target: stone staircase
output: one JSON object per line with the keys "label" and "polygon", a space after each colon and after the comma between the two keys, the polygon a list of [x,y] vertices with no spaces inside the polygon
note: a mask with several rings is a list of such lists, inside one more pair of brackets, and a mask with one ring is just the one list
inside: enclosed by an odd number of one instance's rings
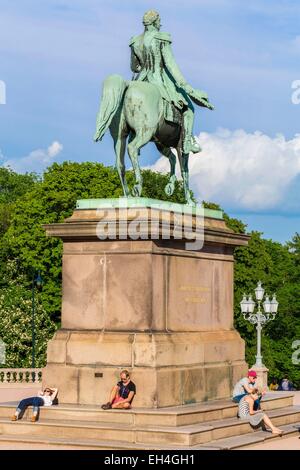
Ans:
{"label": "stone staircase", "polygon": [[259,430],[254,431],[246,420],[237,419],[237,406],[229,400],[221,400],[179,407],[172,407],[155,410],[143,409],[103,411],[100,407],[94,406],[60,405],[41,409],[39,422],[34,423],[29,422],[32,412],[31,408],[27,410],[22,420],[11,422],[10,418],[14,411],[16,404],[9,403],[0,405],[0,443],[32,443],[48,445],[60,445],[78,449],[145,450],[174,449],[178,450],[235,449],[262,442],[269,439],[282,439],[286,436],[298,433],[297,427],[300,423],[300,406],[293,406],[293,393],[273,392],[266,395],[262,402],[262,408],[267,412],[276,426],[280,426],[284,431],[283,437],[274,436],[270,433]]}

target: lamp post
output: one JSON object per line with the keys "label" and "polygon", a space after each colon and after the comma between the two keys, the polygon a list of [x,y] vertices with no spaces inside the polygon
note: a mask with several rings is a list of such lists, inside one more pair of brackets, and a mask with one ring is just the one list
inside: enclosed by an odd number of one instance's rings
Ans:
{"label": "lamp post", "polygon": [[261,306],[264,296],[264,290],[262,286],[260,280],[255,291],[255,295],[258,305],[257,309],[257,313],[254,313],[255,305],[256,305],[250,294],[248,297],[244,294],[242,301],[240,302],[241,310],[245,320],[249,321],[251,324],[256,325],[257,333],[257,349],[256,362],[252,368],[264,368],[261,352],[261,332],[264,325],[268,322],[275,319],[276,314],[278,309],[278,304],[275,293],[271,301],[267,294],[263,303],[263,312]]}
{"label": "lamp post", "polygon": [[35,329],[35,286],[39,289],[42,287],[43,281],[40,274],[40,271],[34,271],[32,278],[32,367],[34,370],[35,366],[35,344],[36,340]]}

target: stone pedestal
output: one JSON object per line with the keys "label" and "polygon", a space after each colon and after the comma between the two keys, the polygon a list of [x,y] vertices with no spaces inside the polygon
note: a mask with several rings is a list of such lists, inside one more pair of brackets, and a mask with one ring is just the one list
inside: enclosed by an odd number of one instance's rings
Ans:
{"label": "stone pedestal", "polygon": [[[175,233],[174,206],[171,219],[165,206],[156,206],[153,202],[132,198],[131,203],[143,221],[137,239],[132,240],[125,231],[135,216],[124,209],[114,209],[109,199],[84,202],[65,223],[45,226],[48,235],[63,239],[63,286],[61,327],[48,345],[47,365],[43,375],[44,382],[59,387],[61,403],[99,404],[107,401],[109,392],[118,378],[121,369],[129,369],[138,389],[133,405],[151,408],[171,406],[229,397],[234,383],[248,371],[244,358],[244,342],[233,327],[233,251],[236,246],[247,244],[248,237],[234,233],[227,228],[219,211],[206,211],[203,218],[195,224],[196,214],[192,215],[193,225],[205,234],[203,249],[187,250],[185,234],[179,240]],[[99,222],[104,221],[108,226],[117,225],[115,240],[99,240]],[[157,233],[146,240],[147,226],[154,217],[157,221]],[[166,220],[171,221],[167,228]]]}
{"label": "stone pedestal", "polygon": [[255,365],[254,364],[251,368],[251,370],[253,370],[257,373],[257,377],[256,384],[260,389],[268,390],[268,375],[269,369],[267,368],[263,365],[262,367],[258,367]]}

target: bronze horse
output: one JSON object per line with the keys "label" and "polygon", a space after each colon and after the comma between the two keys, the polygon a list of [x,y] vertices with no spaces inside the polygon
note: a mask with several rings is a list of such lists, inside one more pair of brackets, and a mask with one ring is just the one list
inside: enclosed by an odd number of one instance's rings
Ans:
{"label": "bronze horse", "polygon": [[[114,147],[116,155],[116,167],[119,174],[125,196],[131,196],[126,180],[124,159],[127,139],[129,136],[127,149],[135,175],[135,182],[132,192],[132,196],[141,196],[143,182],[138,159],[142,147],[150,141],[154,142],[157,148],[170,162],[170,168],[169,181],[165,188],[165,192],[169,197],[174,191],[176,178],[175,173],[176,157],[170,148],[176,148],[178,156],[184,188],[186,203],[190,205],[194,205],[189,188],[189,172],[188,165],[189,155],[182,152],[182,121],[180,112],[173,106],[174,123],[165,119],[165,111],[166,101],[162,98],[159,88],[153,84],[141,81],[127,81],[118,75],[110,75],[104,82],[100,109],[97,116],[96,131],[94,138],[96,142],[101,140],[109,127],[114,143]],[[207,100],[203,99],[202,107],[212,108]]]}

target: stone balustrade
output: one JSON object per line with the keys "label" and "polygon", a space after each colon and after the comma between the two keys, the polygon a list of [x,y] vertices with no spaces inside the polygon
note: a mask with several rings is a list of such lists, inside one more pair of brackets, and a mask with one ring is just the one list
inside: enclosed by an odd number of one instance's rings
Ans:
{"label": "stone balustrade", "polygon": [[42,369],[38,368],[0,368],[0,388],[2,384],[36,384],[42,382]]}

